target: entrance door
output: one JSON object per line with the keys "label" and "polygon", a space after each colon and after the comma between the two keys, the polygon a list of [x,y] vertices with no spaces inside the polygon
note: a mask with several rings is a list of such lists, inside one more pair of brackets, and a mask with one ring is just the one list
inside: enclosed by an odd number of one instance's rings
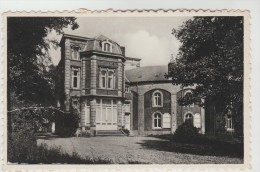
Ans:
{"label": "entrance door", "polygon": [[100,104],[97,104],[96,109],[96,130],[117,130],[117,106],[115,105],[114,104],[113,100],[109,101],[112,103],[108,104],[105,100],[106,104],[103,104],[102,99],[100,99]]}

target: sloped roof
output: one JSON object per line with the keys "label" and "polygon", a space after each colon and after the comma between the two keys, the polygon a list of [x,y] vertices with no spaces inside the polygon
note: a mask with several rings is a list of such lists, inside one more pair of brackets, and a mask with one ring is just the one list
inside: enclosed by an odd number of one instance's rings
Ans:
{"label": "sloped roof", "polygon": [[93,50],[98,51],[102,51],[102,42],[104,41],[108,41],[112,43],[112,51],[111,53],[122,55],[123,55],[120,45],[114,41],[101,34],[102,35],[99,35],[95,37],[91,40],[88,40],[86,45],[83,51],[89,51]]}
{"label": "sloped roof", "polygon": [[142,67],[136,68],[130,70],[126,70],[125,74],[127,79],[131,82],[139,82],[156,81],[169,81],[166,77],[165,79],[165,74],[169,73],[168,72],[168,66],[146,66]]}

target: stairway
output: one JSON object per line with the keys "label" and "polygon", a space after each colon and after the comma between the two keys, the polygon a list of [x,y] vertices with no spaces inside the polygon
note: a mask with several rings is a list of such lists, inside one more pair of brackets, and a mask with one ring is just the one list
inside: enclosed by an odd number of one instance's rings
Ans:
{"label": "stairway", "polygon": [[116,130],[97,130],[96,132],[96,136],[125,136],[125,135],[122,131]]}

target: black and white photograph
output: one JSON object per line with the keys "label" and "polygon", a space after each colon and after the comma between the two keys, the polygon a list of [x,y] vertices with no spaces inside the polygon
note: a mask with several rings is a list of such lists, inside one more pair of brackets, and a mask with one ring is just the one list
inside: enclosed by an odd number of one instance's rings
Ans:
{"label": "black and white photograph", "polygon": [[11,165],[27,164],[108,164],[245,164],[245,159],[248,155],[248,144],[249,128],[248,117],[249,89],[246,89],[248,80],[249,56],[245,43],[248,39],[248,25],[247,12],[237,12],[230,15],[184,15],[127,16],[79,15],[71,13],[63,16],[11,15],[6,17],[7,95],[6,131],[7,139],[6,162]]}

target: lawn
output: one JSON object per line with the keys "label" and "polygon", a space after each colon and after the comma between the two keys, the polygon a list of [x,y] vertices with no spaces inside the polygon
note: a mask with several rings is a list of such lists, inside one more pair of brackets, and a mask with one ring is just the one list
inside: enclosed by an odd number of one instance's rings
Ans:
{"label": "lawn", "polygon": [[87,138],[79,137],[73,137],[71,138],[44,138],[38,139],[38,144],[45,143],[50,147],[60,147],[66,152],[70,154],[74,152],[78,153],[81,157],[86,157],[104,159],[109,160],[111,163],[116,164],[140,163],[147,164],[236,164],[243,163],[243,157],[239,154],[235,153],[223,151],[221,148],[219,152],[215,147],[208,145],[200,145],[186,144],[171,142],[167,139],[152,137],[91,137]]}

